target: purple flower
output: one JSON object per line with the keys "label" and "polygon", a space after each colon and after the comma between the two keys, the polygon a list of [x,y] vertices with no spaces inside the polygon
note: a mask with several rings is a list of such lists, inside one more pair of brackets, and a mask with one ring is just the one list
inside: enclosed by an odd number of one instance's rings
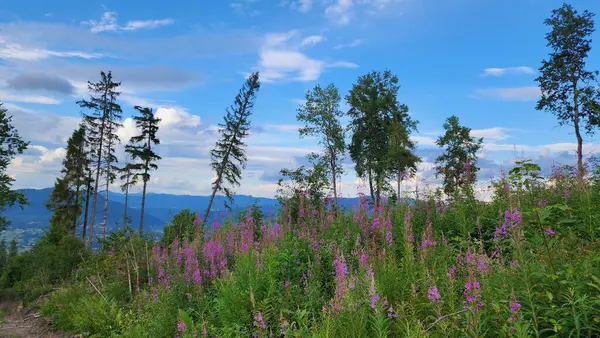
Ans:
{"label": "purple flower", "polygon": [[254,317],[254,320],[253,324],[254,326],[259,328],[264,329],[265,327],[264,318],[263,320],[262,312],[258,312]]}
{"label": "purple flower", "polygon": [[184,323],[180,320],[178,320],[177,323],[177,331],[180,333],[184,333],[186,328],[185,323]]}
{"label": "purple flower", "polygon": [[512,209],[514,210],[505,210],[504,221],[501,227],[497,227],[494,236],[495,240],[502,239],[508,237],[508,231],[516,228],[521,224],[521,218],[517,208]]}
{"label": "purple flower", "polygon": [[543,208],[547,206],[548,205],[548,201],[546,200],[540,200],[537,202],[537,206],[540,208]]}
{"label": "purple flower", "polygon": [[428,290],[428,299],[429,299],[431,303],[435,303],[441,299],[441,297],[436,286],[432,287]]}
{"label": "purple flower", "polygon": [[550,228],[546,228],[544,232],[546,236],[547,236],[551,237],[555,235],[555,231],[554,230]]}
{"label": "purple flower", "polygon": [[371,300],[371,307],[374,308],[376,307],[377,303],[380,299],[380,296],[376,294],[372,296],[370,302]]}

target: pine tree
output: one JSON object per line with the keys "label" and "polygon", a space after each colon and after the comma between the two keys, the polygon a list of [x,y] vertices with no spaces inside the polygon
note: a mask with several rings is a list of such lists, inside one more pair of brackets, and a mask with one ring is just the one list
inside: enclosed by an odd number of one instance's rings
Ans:
{"label": "pine tree", "polygon": [[75,234],[79,219],[82,212],[83,193],[82,189],[87,185],[87,170],[89,163],[88,154],[85,147],[85,129],[82,124],[72,135],[67,141],[66,154],[61,171],[62,177],[57,179],[49,200],[46,205],[49,210],[54,212],[50,224],[59,223],[74,236]]}
{"label": "pine tree", "polygon": [[7,264],[8,256],[7,248],[6,243],[3,239],[1,242],[0,240],[0,276],[1,276],[3,271]]}
{"label": "pine tree", "polygon": [[594,129],[600,125],[600,94],[598,90],[597,76],[598,72],[586,69],[586,60],[591,49],[592,34],[595,30],[594,26],[593,13],[586,11],[580,14],[569,4],[564,4],[561,8],[553,10],[551,18],[545,20],[545,24],[551,27],[551,31],[546,35],[547,44],[552,50],[548,60],[543,60],[539,69],[540,75],[536,80],[540,84],[541,96],[535,109],[552,113],[557,117],[560,125],[573,126],[577,142],[577,166],[579,178],[584,178],[582,128],[590,135],[594,134]]}
{"label": "pine tree", "polygon": [[22,208],[27,202],[24,195],[15,191],[11,190],[14,179],[6,173],[8,166],[13,158],[17,155],[22,154],[27,147],[29,143],[22,140],[18,132],[12,124],[12,117],[0,101],[0,230],[4,229],[8,223],[8,220],[2,216],[2,212],[7,208],[17,204]]}
{"label": "pine tree", "polygon": [[435,159],[436,167],[436,177],[443,176],[443,189],[446,194],[451,195],[459,189],[476,182],[478,168],[476,164],[477,160],[477,153],[482,147],[483,138],[476,139],[470,135],[471,128],[460,125],[458,117],[450,116],[443,125],[446,134],[439,137],[436,143],[439,147],[445,147],[444,153]]}
{"label": "pine tree", "polygon": [[231,203],[233,192],[229,186],[239,186],[243,169],[245,169],[246,158],[245,151],[246,144],[242,140],[249,135],[250,122],[249,118],[251,114],[254,104],[255,96],[260,87],[259,77],[259,73],[255,72],[248,77],[244,85],[236,97],[234,103],[226,112],[224,119],[225,124],[220,124],[220,131],[221,139],[217,141],[215,147],[211,152],[211,165],[216,174],[216,180],[212,183],[213,187],[212,194],[202,220],[202,227],[206,222],[208,217],[217,191],[224,193]]}
{"label": "pine tree", "polygon": [[120,171],[121,174],[120,179],[123,183],[121,185],[121,191],[125,194],[124,199],[123,225],[123,230],[125,230],[127,226],[131,221],[127,214],[129,192],[131,188],[137,184],[137,178],[134,171],[136,167],[131,163],[127,163]]}
{"label": "pine tree", "polygon": [[84,120],[86,124],[87,136],[90,146],[95,150],[92,154],[92,160],[94,164],[94,176],[95,174],[92,202],[91,217],[89,231],[89,246],[91,247],[93,241],[99,183],[101,174],[106,178],[105,203],[103,222],[103,233],[106,234],[106,221],[108,210],[108,187],[115,177],[114,170],[114,164],[116,161],[114,154],[116,144],[119,140],[116,134],[117,129],[120,125],[118,121],[121,119],[122,111],[120,105],[115,102],[120,93],[115,90],[120,86],[121,82],[114,82],[112,78],[112,74],[109,70],[108,74],[100,72],[101,80],[95,83],[88,82],[88,89],[90,92],[90,97],[89,101],[81,100],[77,102],[81,107],[91,110],[91,114],[84,114]]}
{"label": "pine tree", "polygon": [[319,143],[324,147],[323,161],[327,163],[327,167],[332,179],[334,199],[334,206],[337,207],[337,178],[343,173],[343,169],[341,165],[345,152],[344,130],[340,124],[339,119],[343,117],[343,113],[339,107],[341,99],[338,90],[333,83],[323,89],[319,85],[315,86],[312,91],[307,91],[306,96],[306,103],[302,105],[298,108],[297,120],[306,124],[299,131],[301,137],[308,136],[315,136],[319,137]]}
{"label": "pine tree", "polygon": [[148,182],[150,179],[150,171],[157,170],[156,162],[162,158],[153,151],[153,145],[157,145],[161,143],[157,135],[159,128],[159,123],[161,119],[157,118],[151,108],[143,108],[139,106],[134,107],[141,115],[133,117],[137,127],[141,134],[131,138],[130,144],[126,145],[126,151],[134,162],[131,166],[131,169],[136,172],[134,176],[133,180],[141,179],[143,184],[142,193],[142,200],[139,229],[140,235],[143,231],[146,194]]}

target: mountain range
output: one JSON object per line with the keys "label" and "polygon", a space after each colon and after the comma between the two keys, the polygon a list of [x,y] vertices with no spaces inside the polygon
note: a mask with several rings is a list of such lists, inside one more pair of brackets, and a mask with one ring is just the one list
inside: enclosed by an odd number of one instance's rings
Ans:
{"label": "mountain range", "polygon": [[[0,235],[0,240],[11,241],[14,237],[22,249],[28,248],[41,238],[47,229],[51,213],[45,205],[53,188],[43,189],[22,189],[18,191],[24,194],[28,200],[28,204],[22,209],[16,206],[6,209],[4,214],[11,223]],[[163,227],[169,223],[173,216],[183,209],[187,208],[202,215],[210,201],[210,196],[181,195],[148,193],[146,199],[146,207],[144,221],[145,231],[161,235]],[[108,191],[108,207],[107,230],[111,231],[122,227],[124,208],[124,194]],[[236,213],[256,203],[263,213],[267,214],[270,208],[274,213],[280,206],[275,198],[254,197],[245,195],[235,195],[232,212]],[[142,194],[137,193],[129,194],[127,213],[131,218],[133,226],[135,229],[139,221]],[[211,224],[214,216],[224,213],[230,215],[224,204],[225,196],[215,196],[207,224]],[[97,200],[96,223],[96,234],[101,227],[105,200],[103,194],[99,194]],[[340,206],[347,207],[357,203],[357,198],[344,198],[339,200]]]}

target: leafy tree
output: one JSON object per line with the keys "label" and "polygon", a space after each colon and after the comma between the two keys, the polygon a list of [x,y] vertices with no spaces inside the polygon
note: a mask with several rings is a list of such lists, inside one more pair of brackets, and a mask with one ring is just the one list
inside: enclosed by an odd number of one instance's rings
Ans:
{"label": "leafy tree", "polygon": [[256,94],[260,87],[259,77],[259,73],[255,72],[248,77],[244,85],[236,97],[234,103],[226,112],[224,119],[225,124],[220,124],[220,129],[221,139],[216,143],[215,148],[211,151],[212,167],[216,174],[216,180],[212,183],[213,187],[212,194],[202,220],[202,226],[204,226],[209,214],[215,196],[218,191],[224,193],[231,203],[233,193],[230,187],[226,186],[239,186],[241,178],[242,171],[245,167],[246,160],[245,149],[246,145],[243,140],[249,135],[250,122],[249,118],[251,114]]}
{"label": "leafy tree", "polygon": [[73,235],[75,235],[78,221],[82,211],[82,188],[87,185],[87,177],[86,173],[89,162],[85,147],[85,128],[82,126],[75,130],[67,142],[67,147],[66,154],[61,172],[63,176],[57,179],[49,200],[45,205],[53,214],[50,223],[55,224],[59,223]]}
{"label": "leafy tree", "polygon": [[399,88],[397,77],[387,70],[382,73],[378,72],[372,72],[358,78],[346,98],[350,108],[348,114],[351,118],[349,128],[353,133],[349,148],[351,157],[355,163],[355,168],[358,176],[368,180],[371,196],[378,205],[381,195],[386,188],[387,183],[386,179],[389,173],[390,162],[388,158],[390,145],[389,130],[395,114],[400,117],[400,122],[408,133],[416,129],[416,122],[409,117],[407,106],[398,102],[397,95]]}
{"label": "leafy tree", "polygon": [[0,276],[2,272],[7,264],[8,255],[7,250],[6,242],[4,240],[0,241]]}
{"label": "leafy tree", "polygon": [[560,125],[571,125],[574,129],[577,141],[577,166],[579,178],[583,177],[585,169],[583,163],[583,147],[582,128],[590,135],[594,134],[594,130],[600,123],[600,116],[599,103],[600,95],[597,88],[597,78],[598,72],[586,69],[586,60],[591,49],[591,35],[595,31],[593,18],[595,14],[585,11],[580,14],[569,4],[565,4],[560,8],[552,11],[552,16],[543,22],[552,29],[546,36],[547,44],[552,50],[547,60],[543,60],[539,69],[540,75],[536,80],[540,85],[541,97],[537,103],[536,109],[552,113],[557,117]]}
{"label": "leafy tree", "polygon": [[324,148],[322,157],[324,162],[328,164],[328,170],[331,175],[333,186],[334,202],[334,206],[337,206],[337,178],[343,173],[342,162],[345,151],[344,131],[339,121],[343,114],[339,107],[341,98],[337,89],[334,84],[331,84],[324,89],[317,85],[313,89],[306,92],[306,103],[300,106],[298,109],[297,119],[305,124],[299,131],[301,137],[308,136],[315,136],[319,137],[319,142]]}
{"label": "leafy tree", "polygon": [[162,158],[153,151],[153,145],[161,144],[157,135],[159,128],[158,124],[162,120],[154,116],[152,108],[143,108],[139,106],[134,107],[140,114],[133,117],[140,134],[131,138],[130,144],[126,145],[126,151],[131,157],[132,161],[138,161],[131,164],[131,170],[136,172],[133,177],[133,180],[141,179],[143,184],[142,193],[142,201],[139,229],[140,235],[143,231],[143,227],[147,186],[150,179],[150,172],[158,169],[156,162]]}
{"label": "leafy tree", "polygon": [[121,174],[120,179],[123,183],[121,185],[121,189],[125,196],[124,204],[123,221],[123,230],[126,230],[127,224],[131,224],[131,220],[127,214],[128,202],[128,198],[129,192],[131,187],[135,186],[137,183],[137,178],[134,171],[136,167],[131,163],[127,163],[120,171]]}
{"label": "leafy tree", "polygon": [[439,147],[445,147],[443,154],[437,157],[435,161],[436,167],[436,177],[443,176],[443,188],[445,193],[449,195],[453,194],[456,190],[468,185],[472,185],[476,180],[479,169],[476,165],[477,159],[477,153],[482,147],[483,138],[473,138],[470,134],[471,129],[460,125],[458,117],[454,116],[447,118],[443,126],[445,134],[439,137],[436,143]]}
{"label": "leafy tree", "polygon": [[17,256],[18,252],[18,249],[16,239],[12,239],[10,243],[9,252],[9,257],[12,257],[10,258]]}
{"label": "leafy tree", "polygon": [[84,121],[86,125],[88,142],[95,151],[91,154],[95,169],[95,174],[92,203],[89,239],[88,245],[91,247],[93,241],[99,182],[101,173],[106,179],[105,184],[105,202],[103,222],[103,234],[106,235],[106,221],[108,210],[108,188],[115,178],[115,167],[113,163],[117,162],[116,158],[114,154],[116,144],[119,140],[116,131],[120,125],[118,121],[122,118],[122,111],[120,105],[116,102],[117,98],[120,94],[116,89],[122,84],[119,82],[114,82],[110,71],[107,73],[101,71],[100,75],[101,79],[97,83],[88,82],[88,89],[90,93],[90,99],[77,101],[78,105],[91,111],[91,114],[84,114]]}
{"label": "leafy tree", "polygon": [[27,147],[29,143],[24,141],[20,136],[18,132],[12,124],[12,118],[7,109],[3,108],[1,101],[0,104],[0,230],[4,229],[9,222],[5,217],[1,216],[3,211],[7,208],[17,204],[22,208],[27,202],[24,195],[11,189],[14,179],[7,174],[6,171],[12,159],[17,155],[22,154]]}
{"label": "leafy tree", "polygon": [[327,176],[328,170],[328,164],[321,158],[312,154],[307,156],[313,167],[308,167],[302,166],[294,170],[283,168],[280,173],[282,177],[278,182],[277,198],[282,205],[286,205],[290,209],[297,209],[301,196],[308,197],[314,208],[318,208],[321,202],[325,196],[324,189],[328,187],[330,183]]}
{"label": "leafy tree", "polygon": [[391,122],[389,133],[389,145],[388,156],[390,163],[390,171],[396,180],[397,182],[397,199],[400,200],[401,192],[401,181],[416,174],[417,164],[422,160],[414,153],[416,145],[409,137],[409,132],[403,124],[403,118],[399,113],[395,113]]}
{"label": "leafy tree", "polygon": [[162,243],[167,245],[171,243],[177,238],[181,243],[185,240],[192,240],[194,236],[195,231],[194,226],[194,221],[197,215],[187,208],[183,208],[179,213],[175,214],[169,224],[165,226],[163,230]]}

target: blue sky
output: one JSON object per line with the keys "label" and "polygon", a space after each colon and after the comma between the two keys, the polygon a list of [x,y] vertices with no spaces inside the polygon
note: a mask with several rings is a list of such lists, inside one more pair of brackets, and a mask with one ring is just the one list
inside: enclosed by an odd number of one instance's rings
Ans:
{"label": "blue sky", "polygon": [[[215,127],[250,71],[260,70],[262,82],[253,117],[254,132],[248,141],[249,164],[240,193],[272,197],[279,168],[298,166],[307,152],[319,149],[314,139],[298,139],[296,109],[308,88],[335,83],[344,96],[358,76],[373,70],[391,69],[401,80],[400,101],[407,104],[413,117],[420,121],[419,133],[414,136],[424,160],[418,179],[431,180],[431,166],[437,152],[432,147],[446,117],[455,114],[479,136],[484,136],[485,147],[482,153],[483,178],[509,167],[516,154],[532,158],[548,168],[553,162],[572,163],[575,138],[567,127],[558,127],[553,116],[534,110],[539,91],[534,80],[541,60],[547,56],[544,19],[563,2],[551,0],[494,1],[490,0],[296,0],[174,1],[168,6],[158,1],[49,1],[11,1],[0,10],[0,98],[14,115],[15,124],[32,146],[9,167],[16,180],[16,187],[38,188],[51,186],[60,168],[66,139],[77,125],[81,111],[74,101],[87,96],[85,82],[98,79],[99,70],[112,70],[115,78],[122,81],[121,103],[128,118],[137,104],[155,107],[161,119],[162,161],[150,187],[152,192],[208,194],[211,177],[208,154],[215,141]],[[358,183],[348,160],[348,173],[342,180],[342,195],[355,196]],[[569,1],[579,10],[600,11],[599,1]],[[589,69],[600,69],[600,48],[591,50]],[[126,120],[119,136],[125,141],[135,132],[131,120]],[[585,153],[600,151],[595,139],[588,137]]]}

